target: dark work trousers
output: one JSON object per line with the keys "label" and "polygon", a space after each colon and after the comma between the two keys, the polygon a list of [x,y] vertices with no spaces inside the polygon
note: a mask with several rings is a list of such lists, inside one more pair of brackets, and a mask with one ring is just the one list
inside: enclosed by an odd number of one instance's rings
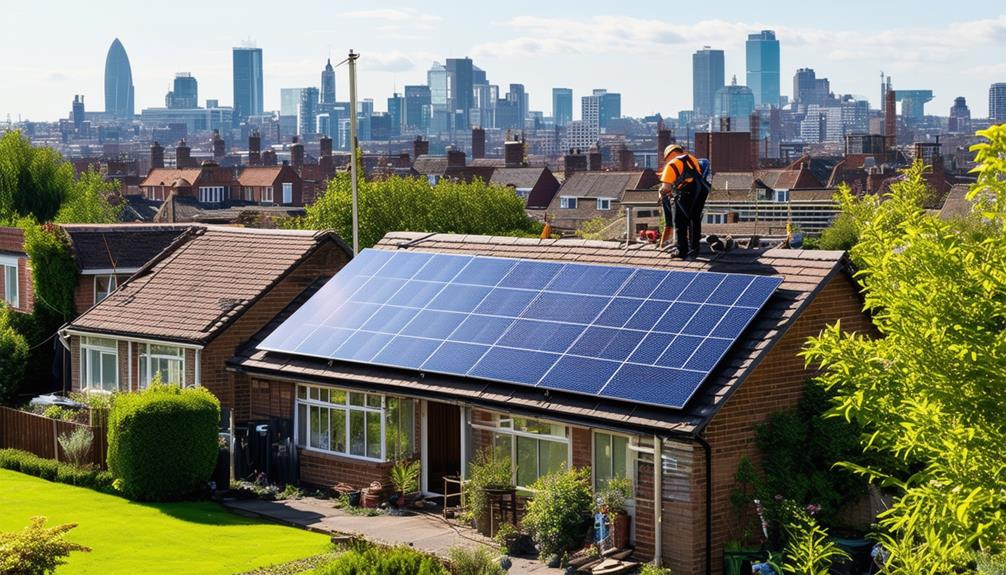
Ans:
{"label": "dark work trousers", "polygon": [[701,234],[702,213],[708,193],[706,188],[694,181],[683,186],[676,192],[674,204],[675,209],[677,252],[682,255],[688,254],[696,256],[699,252],[699,245]]}

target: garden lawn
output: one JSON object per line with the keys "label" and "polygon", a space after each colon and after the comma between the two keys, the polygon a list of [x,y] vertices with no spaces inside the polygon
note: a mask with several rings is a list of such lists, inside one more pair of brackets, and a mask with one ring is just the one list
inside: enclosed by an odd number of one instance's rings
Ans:
{"label": "garden lawn", "polygon": [[139,503],[87,489],[48,481],[8,470],[0,470],[0,531],[21,530],[33,516],[42,515],[48,518],[47,526],[71,522],[79,525],[67,535],[68,540],[91,547],[91,553],[73,553],[66,565],[58,570],[58,574],[186,574],[227,575],[330,551],[329,538],[325,535],[237,516],[215,503],[206,501],[153,504]]}

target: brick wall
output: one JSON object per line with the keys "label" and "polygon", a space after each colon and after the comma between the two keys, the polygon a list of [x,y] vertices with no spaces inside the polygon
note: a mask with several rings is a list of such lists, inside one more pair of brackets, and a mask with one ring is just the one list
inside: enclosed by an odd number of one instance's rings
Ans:
{"label": "brick wall", "polygon": [[380,481],[385,488],[387,494],[392,488],[390,481],[390,469],[394,464],[390,462],[381,463],[371,462],[299,448],[300,476],[302,482],[311,485],[330,488],[341,481],[357,488],[367,487],[372,481]]}
{"label": "brick wall", "polygon": [[[18,279],[18,306],[13,309],[29,314],[33,310],[34,300],[30,265],[24,251],[24,240],[22,230],[18,228],[0,227],[0,254],[17,257]],[[0,272],[0,303],[2,303],[6,287],[6,274]]]}

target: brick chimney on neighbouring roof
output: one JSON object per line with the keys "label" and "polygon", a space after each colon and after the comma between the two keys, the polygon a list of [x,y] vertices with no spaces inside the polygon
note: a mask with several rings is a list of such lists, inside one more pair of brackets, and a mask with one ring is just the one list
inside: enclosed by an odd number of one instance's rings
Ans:
{"label": "brick chimney on neighbouring roof", "polygon": [[485,130],[479,126],[472,129],[472,144],[471,146],[473,159],[480,159],[485,158],[486,139]]}
{"label": "brick chimney on neighbouring roof", "polygon": [[178,145],[176,147],[176,168],[181,169],[187,168],[193,165],[191,161],[191,148],[186,143],[184,139],[179,141]]}
{"label": "brick chimney on neighbouring roof", "polygon": [[164,148],[155,140],[150,147],[150,161],[152,169],[163,168],[164,166]]}
{"label": "brick chimney on neighbouring roof", "polygon": [[452,148],[447,149],[447,167],[465,167],[466,163],[466,155],[464,151]]}
{"label": "brick chimney on neighbouring roof", "polygon": [[622,171],[631,171],[635,169],[635,163],[634,152],[623,146],[618,151],[618,155],[619,169]]}
{"label": "brick chimney on neighbouring roof", "polygon": [[413,158],[417,158],[422,155],[429,155],[429,142],[421,137],[423,136],[417,136],[413,143]]}
{"label": "brick chimney on neighbouring roof", "polygon": [[581,153],[580,149],[570,149],[568,153],[564,157],[564,165],[563,169],[565,178],[568,179],[573,173],[581,171],[587,171],[588,166],[587,157]]}
{"label": "brick chimney on neighbouring roof", "polygon": [[508,141],[504,143],[504,166],[510,168],[522,167],[524,160],[524,143],[521,141]]}
{"label": "brick chimney on neighbouring roof", "polygon": [[262,164],[266,166],[277,166],[277,156],[274,150],[270,149],[266,149],[262,154]]}
{"label": "brick chimney on neighbouring roof", "polygon": [[665,148],[674,141],[671,130],[661,127],[657,133],[657,162],[658,168],[662,168],[663,164],[663,156]]}
{"label": "brick chimney on neighbouring roof", "polygon": [[601,171],[602,167],[602,156],[600,150],[595,147],[591,147],[591,148],[588,152],[588,171]]}
{"label": "brick chimney on neighbouring roof", "polygon": [[411,166],[411,162],[410,157],[408,152],[401,152],[398,156],[396,164],[396,167],[401,168],[408,168]]}
{"label": "brick chimney on neighbouring roof", "polygon": [[297,136],[293,136],[290,148],[291,159],[291,163],[294,168],[300,168],[304,162],[304,148],[303,144],[299,142],[299,138]]}
{"label": "brick chimney on neighbouring roof", "polygon": [[327,136],[322,136],[319,142],[320,148],[320,157],[328,157],[332,155],[332,139]]}
{"label": "brick chimney on neighbouring roof", "polygon": [[225,156],[225,140],[220,137],[219,130],[214,129],[211,141],[213,149],[213,157],[218,159]]}
{"label": "brick chimney on neighbouring roof", "polygon": [[760,128],[760,117],[757,112],[752,112],[749,119],[750,131],[751,153],[751,165],[753,169],[758,169],[759,163]]}
{"label": "brick chimney on neighbouring roof", "polygon": [[260,165],[262,161],[261,154],[261,137],[257,131],[253,131],[249,137],[248,146],[248,163],[253,166]]}

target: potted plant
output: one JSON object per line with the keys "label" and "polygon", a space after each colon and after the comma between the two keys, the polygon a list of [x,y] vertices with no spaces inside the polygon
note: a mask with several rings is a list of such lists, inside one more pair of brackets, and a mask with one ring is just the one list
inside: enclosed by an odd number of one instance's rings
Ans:
{"label": "potted plant", "polygon": [[421,465],[419,460],[408,461],[404,460],[400,460],[394,464],[390,471],[390,478],[398,496],[397,503],[400,508],[405,507],[406,503],[406,496],[418,491],[419,487],[419,477],[421,470]]}
{"label": "potted plant", "polygon": [[557,471],[540,477],[528,488],[534,495],[528,502],[521,526],[529,532],[537,548],[540,559],[545,560],[562,556],[568,551],[580,548],[586,541],[592,519],[593,499],[590,486],[590,471],[586,468]]}
{"label": "potted plant", "polygon": [[501,548],[505,552],[509,555],[515,555],[519,554],[521,546],[521,535],[516,527],[508,523],[502,523],[496,531],[494,538],[496,542]]}
{"label": "potted plant", "polygon": [[625,508],[626,501],[632,496],[632,483],[628,478],[618,477],[608,480],[607,485],[596,494],[597,507],[599,512],[605,515],[611,527],[611,538],[612,546],[618,549],[625,548],[629,545],[630,518]]}
{"label": "potted plant", "polygon": [[373,481],[364,491],[362,498],[363,500],[363,507],[368,508],[376,508],[380,505],[383,492],[383,484],[379,481]]}
{"label": "potted plant", "polygon": [[492,511],[491,504],[491,492],[505,490],[513,490],[511,464],[510,458],[491,449],[484,449],[477,452],[469,468],[469,478],[464,485],[464,519],[473,522],[480,533],[486,536],[492,536],[493,528],[491,518]]}

